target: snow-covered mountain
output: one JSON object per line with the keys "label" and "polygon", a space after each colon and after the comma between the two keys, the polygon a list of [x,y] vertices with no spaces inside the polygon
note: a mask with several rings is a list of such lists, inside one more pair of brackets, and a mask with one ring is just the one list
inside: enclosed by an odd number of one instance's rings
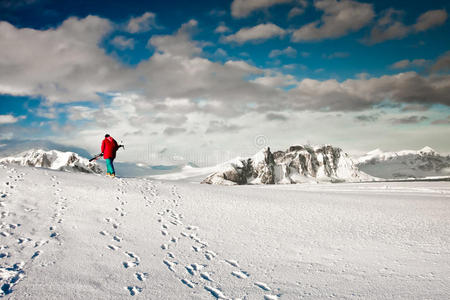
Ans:
{"label": "snow-covered mountain", "polygon": [[216,171],[203,180],[203,183],[214,184],[232,185],[239,184],[285,184],[311,182],[354,182],[375,180],[376,179],[360,171],[355,165],[353,161],[342,149],[328,145],[312,147],[304,145],[305,146],[292,146],[285,151],[277,151],[272,153],[269,147],[263,149],[252,157],[248,158],[238,158],[222,165],[216,168]]}
{"label": "snow-covered mountain", "polygon": [[362,171],[373,176],[388,179],[419,178],[442,176],[450,176],[450,156],[442,156],[433,149],[429,147],[425,147],[419,150],[406,150],[395,152],[384,152],[380,149],[376,149],[359,158],[358,161],[358,168]]}
{"label": "snow-covered mountain", "polygon": [[88,159],[84,158],[73,152],[63,152],[55,150],[46,151],[41,149],[32,149],[13,156],[0,158],[0,163],[7,164],[14,164],[24,166],[41,167],[56,170],[76,172],[93,173],[102,173],[103,171],[97,163],[88,161]]}

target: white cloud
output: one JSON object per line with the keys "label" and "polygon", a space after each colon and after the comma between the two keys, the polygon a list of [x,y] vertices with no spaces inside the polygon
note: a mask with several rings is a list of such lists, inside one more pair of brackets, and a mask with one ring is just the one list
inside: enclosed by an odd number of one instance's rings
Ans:
{"label": "white cloud", "polygon": [[252,82],[273,88],[281,88],[287,86],[295,85],[298,83],[294,76],[290,75],[286,75],[278,72],[268,72],[265,75],[252,80]]}
{"label": "white cloud", "polygon": [[423,104],[440,103],[444,105],[450,105],[450,76],[434,77],[423,77],[415,72],[407,72],[389,76],[387,75],[376,78],[372,78],[350,79],[340,82],[333,80],[320,81],[311,79],[304,79],[298,84],[297,88],[289,91],[289,93],[296,101],[292,101],[292,108],[296,107],[300,109],[318,109],[339,110],[346,111],[367,109],[384,101],[388,100],[394,103],[418,103]]}
{"label": "white cloud", "polygon": [[430,71],[433,72],[441,72],[441,71],[445,72],[449,72],[450,70],[450,51],[448,51],[445,53],[437,59],[437,61],[431,66]]}
{"label": "white cloud", "polygon": [[293,2],[291,0],[234,0],[231,5],[231,13],[233,17],[238,18],[243,18],[249,16],[253,12],[259,10],[268,8],[274,5]]}
{"label": "white cloud", "polygon": [[0,115],[0,125],[8,124],[12,124],[18,122],[20,120],[25,118],[25,116],[16,117],[11,114],[6,114],[8,115]]}
{"label": "white cloud", "polygon": [[337,38],[359,30],[370,23],[375,15],[372,4],[362,3],[350,0],[344,0],[340,1],[334,0],[318,0],[313,3],[317,10],[322,10],[324,13],[320,21],[315,21],[304,26],[294,31],[292,35],[292,41],[296,42],[305,41],[315,41],[332,38]]}
{"label": "white cloud", "polygon": [[173,35],[155,35],[149,40],[148,45],[155,47],[159,51],[163,53],[179,56],[192,56],[201,53],[202,51],[200,43],[195,42],[191,40],[191,34],[196,30],[198,23],[196,20],[190,20],[190,21],[182,25],[178,31]]}
{"label": "white cloud", "polygon": [[90,108],[85,106],[74,105],[69,107],[71,108],[67,110],[69,120],[75,121],[82,120],[92,120],[94,117],[97,110],[97,109]]}
{"label": "white cloud", "polygon": [[288,19],[290,19],[300,15],[304,14],[305,10],[303,8],[295,7],[291,9],[288,14]]}
{"label": "white cloud", "polygon": [[145,32],[150,30],[154,27],[156,27],[156,23],[155,21],[156,15],[153,13],[149,12],[145,12],[142,16],[133,18],[130,18],[130,19],[126,27],[127,32],[132,33],[136,33]]}
{"label": "white cloud", "polygon": [[299,6],[294,7],[289,11],[288,15],[288,19],[294,18],[295,17],[304,14],[305,10],[305,9],[308,5],[308,2],[305,0],[298,0],[297,2]]}
{"label": "white cloud", "polygon": [[270,23],[260,24],[256,26],[249,28],[243,28],[234,34],[224,37],[223,40],[227,42],[236,42],[240,44],[250,41],[262,41],[273,38],[278,37],[282,37],[286,34],[285,30],[274,24]]}
{"label": "white cloud", "polygon": [[7,22],[0,22],[0,69],[0,93],[19,95],[41,95],[51,102],[63,102],[93,100],[98,100],[97,92],[104,93],[114,89],[122,89],[131,83],[127,79],[133,80],[129,75],[129,71],[113,58],[106,55],[104,49],[98,47],[104,36],[112,30],[112,25],[108,20],[93,16],[82,19],[72,17],[66,20],[58,27],[45,30],[38,30],[27,28],[17,28]]}
{"label": "white cloud", "polygon": [[424,13],[418,17],[416,24],[413,25],[415,31],[419,32],[428,30],[428,29],[439,26],[443,24],[444,24],[447,19],[448,15],[445,9],[440,9],[442,10],[431,10]]}
{"label": "white cloud", "polygon": [[214,53],[215,56],[223,57],[227,57],[228,55],[226,51],[220,48],[218,48]]}
{"label": "white cloud", "polygon": [[383,42],[389,40],[401,39],[411,34],[421,32],[444,24],[447,18],[447,12],[444,10],[431,10],[424,13],[418,17],[416,23],[411,25],[405,25],[402,20],[404,13],[403,11],[397,10],[390,8],[382,13],[381,17],[377,21],[374,27],[372,28],[370,36],[363,41],[370,45],[371,45]]}
{"label": "white cloud", "polygon": [[117,36],[113,39],[111,40],[111,44],[122,50],[127,49],[133,49],[134,47],[134,39],[132,38],[127,38],[123,36]]}
{"label": "white cloud", "polygon": [[281,55],[285,55],[289,57],[296,57],[297,55],[297,50],[296,50],[290,46],[288,46],[288,47],[282,50],[276,49],[272,50],[269,54],[270,59],[271,58],[276,57]]}
{"label": "white cloud", "polygon": [[395,69],[403,69],[413,67],[422,67],[426,66],[429,62],[428,60],[422,59],[415,59],[413,60],[406,59],[399,61],[391,65],[390,68]]}
{"label": "white cloud", "polygon": [[215,30],[214,32],[217,33],[224,33],[232,31],[224,24],[226,23],[221,22]]}

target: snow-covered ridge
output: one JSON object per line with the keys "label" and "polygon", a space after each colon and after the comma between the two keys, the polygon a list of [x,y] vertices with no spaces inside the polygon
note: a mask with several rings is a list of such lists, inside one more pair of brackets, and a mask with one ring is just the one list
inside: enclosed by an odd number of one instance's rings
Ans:
{"label": "snow-covered ridge", "polygon": [[370,161],[384,161],[403,156],[413,155],[420,156],[440,156],[435,150],[427,146],[419,150],[403,150],[396,152],[384,152],[378,148],[369,152],[363,156],[358,159],[358,163],[366,163]]}
{"label": "snow-covered ridge", "polygon": [[389,179],[412,178],[424,178],[434,176],[450,176],[450,156],[442,156],[433,149],[427,146],[419,150],[404,150],[396,152],[384,152],[380,149],[376,149],[359,158],[358,161],[358,168],[363,171],[373,176]]}
{"label": "snow-covered ridge", "polygon": [[239,184],[287,184],[311,182],[350,182],[371,181],[376,179],[366,174],[358,169],[352,159],[342,149],[329,145],[312,147],[306,145],[298,146],[292,146],[285,151],[277,151],[272,153],[269,147],[263,149],[252,157],[248,158],[238,158],[222,165],[213,173],[203,180],[203,183],[214,184],[232,185]]}
{"label": "snow-covered ridge", "polygon": [[7,164],[13,164],[22,166],[41,167],[55,170],[90,173],[102,173],[102,170],[97,163],[88,161],[88,159],[84,158],[73,152],[63,152],[55,150],[45,151],[41,149],[32,149],[16,155],[2,158],[0,158],[0,163]]}

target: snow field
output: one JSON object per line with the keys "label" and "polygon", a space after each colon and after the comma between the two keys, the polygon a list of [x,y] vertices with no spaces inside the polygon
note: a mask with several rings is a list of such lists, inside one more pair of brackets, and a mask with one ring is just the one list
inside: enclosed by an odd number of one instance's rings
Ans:
{"label": "snow field", "polygon": [[195,184],[176,181],[169,182],[146,179],[116,179],[90,174],[75,174],[32,168],[0,166],[0,210],[1,214],[0,259],[1,292],[11,298],[56,299],[126,299],[135,297],[145,299],[282,299],[320,298],[375,299],[404,298],[446,299],[450,297],[448,282],[450,274],[450,184],[440,182],[254,186],[227,187]]}

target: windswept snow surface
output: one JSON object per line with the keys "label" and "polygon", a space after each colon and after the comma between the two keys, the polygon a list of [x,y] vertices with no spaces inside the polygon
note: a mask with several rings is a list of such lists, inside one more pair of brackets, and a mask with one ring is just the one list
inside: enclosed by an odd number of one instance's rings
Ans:
{"label": "windswept snow surface", "polygon": [[450,184],[443,182],[364,183],[237,186],[232,187],[194,184],[186,182],[143,179],[114,179],[94,174],[70,173],[37,168],[0,166],[0,277],[1,295],[14,299],[188,299],[299,299],[303,298],[374,299],[450,299]]}

